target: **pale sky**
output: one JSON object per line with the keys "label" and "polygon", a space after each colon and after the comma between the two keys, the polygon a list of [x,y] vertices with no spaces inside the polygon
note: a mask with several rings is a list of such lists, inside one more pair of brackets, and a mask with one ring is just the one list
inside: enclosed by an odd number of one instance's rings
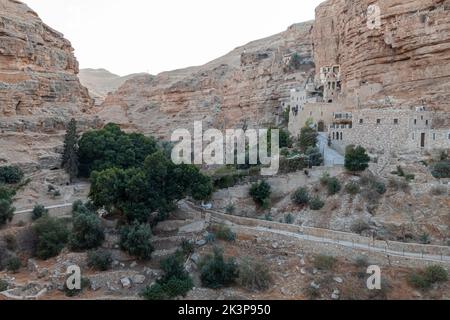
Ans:
{"label": "pale sky", "polygon": [[292,24],[314,19],[315,7],[324,0],[154,0],[150,1],[140,0],[23,0],[41,17],[46,24],[61,32],[71,41],[81,68],[103,68],[120,75],[141,72],[148,72],[152,74],[185,67],[204,64],[227,53],[235,48],[248,42],[269,36],[285,30]]}

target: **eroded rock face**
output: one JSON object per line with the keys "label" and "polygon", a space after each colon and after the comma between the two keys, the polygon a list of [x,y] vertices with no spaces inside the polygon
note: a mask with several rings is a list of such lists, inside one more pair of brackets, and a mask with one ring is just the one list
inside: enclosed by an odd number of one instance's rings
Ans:
{"label": "eroded rock face", "polygon": [[373,14],[367,8],[375,2],[369,0],[327,0],[316,9],[316,19],[313,32],[314,56],[318,74],[319,67],[334,64],[340,64],[343,90],[349,100],[349,105],[355,107],[359,105],[415,106],[424,104],[435,109],[450,111],[450,0],[386,0],[376,2],[380,9],[381,24],[378,28]]}
{"label": "eroded rock face", "polygon": [[63,35],[44,24],[34,11],[21,2],[10,0],[0,0],[0,116],[13,116],[32,115],[46,113],[53,113],[54,115],[71,114],[78,112],[87,112],[93,103],[85,88],[81,86],[77,77],[78,69],[78,63],[73,54],[73,49],[69,41],[64,39]]}
{"label": "eroded rock face", "polygon": [[[279,98],[288,98],[290,89],[301,83],[313,72],[311,32],[312,22],[308,22],[291,26],[287,31],[268,38],[252,42],[236,49],[224,56],[203,66],[162,73],[156,76],[142,75],[129,80],[114,93],[108,96],[102,106],[100,117],[106,121],[116,122],[125,127],[136,129],[145,133],[168,138],[174,128],[191,128],[195,120],[202,120],[205,127],[226,128],[241,126],[246,122],[249,126],[273,122],[278,112]],[[288,68],[290,56],[296,52],[300,56],[301,66],[293,70]]]}

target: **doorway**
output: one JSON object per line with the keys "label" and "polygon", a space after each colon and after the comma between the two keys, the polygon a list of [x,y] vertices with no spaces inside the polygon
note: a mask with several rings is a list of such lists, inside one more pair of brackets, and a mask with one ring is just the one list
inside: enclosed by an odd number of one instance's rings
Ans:
{"label": "doorway", "polygon": [[318,132],[325,132],[325,125],[323,121],[320,121],[318,124]]}
{"label": "doorway", "polygon": [[425,146],[425,136],[426,138],[425,133],[421,133],[421,148],[424,148]]}

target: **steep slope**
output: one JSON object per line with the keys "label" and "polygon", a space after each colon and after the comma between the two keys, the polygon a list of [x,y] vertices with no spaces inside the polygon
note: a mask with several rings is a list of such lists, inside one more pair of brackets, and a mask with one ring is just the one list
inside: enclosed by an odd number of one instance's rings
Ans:
{"label": "steep slope", "polygon": [[69,41],[61,34],[44,24],[34,11],[21,2],[12,0],[0,0],[0,163],[19,163],[29,170],[47,167],[56,167],[58,160],[58,150],[62,144],[62,136],[65,125],[72,116],[80,120],[80,127],[91,125],[97,121],[90,114],[94,103],[86,89],[80,83],[77,76],[78,64]]}
{"label": "steep slope", "polygon": [[86,87],[89,90],[90,96],[94,98],[96,102],[96,105],[100,105],[104,100],[108,94],[117,90],[123,83],[132,78],[143,74],[132,74],[122,77],[118,75],[112,73],[107,70],[103,69],[80,69],[78,76],[82,85]]}
{"label": "steep slope", "polygon": [[[274,122],[279,108],[279,99],[289,97],[289,90],[305,80],[314,70],[311,35],[312,21],[291,26],[287,31],[237,48],[228,54],[203,66],[161,73],[155,77],[143,75],[128,80],[115,93],[108,95],[99,114],[102,119],[119,123],[126,127],[132,128],[146,133],[168,138],[174,128],[192,128],[194,120],[202,120],[205,127],[230,128],[244,124],[253,125]],[[289,68],[289,59],[296,52],[300,58],[300,64],[297,69]]]}
{"label": "steep slope", "polygon": [[[352,107],[381,105],[416,106],[424,104],[437,109],[450,111],[450,0],[388,0],[375,2],[370,0],[327,0],[316,9],[316,20],[313,33],[314,49],[314,57],[318,73],[321,66],[340,63],[344,90]],[[377,24],[376,11],[370,12],[367,7],[373,4],[379,5],[381,25]]]}

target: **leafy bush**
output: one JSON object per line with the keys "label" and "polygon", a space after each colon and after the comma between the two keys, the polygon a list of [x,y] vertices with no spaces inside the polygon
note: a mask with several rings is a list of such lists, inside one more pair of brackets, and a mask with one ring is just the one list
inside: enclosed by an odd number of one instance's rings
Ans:
{"label": "leafy bush", "polygon": [[203,258],[200,264],[201,281],[204,286],[208,288],[217,289],[233,284],[238,277],[239,273],[238,266],[234,260],[234,259],[225,260],[222,249],[216,248],[215,247],[213,255],[208,255]]}
{"label": "leafy bush", "polygon": [[428,267],[424,270],[420,272],[415,272],[411,273],[408,280],[411,285],[416,288],[425,290],[431,288],[434,284],[446,282],[448,281],[448,274],[447,270],[442,267],[437,265],[433,265]]}
{"label": "leafy bush", "polygon": [[147,260],[151,258],[151,255],[154,249],[151,243],[152,232],[150,226],[146,224],[140,224],[136,222],[131,225],[126,226],[121,229],[120,234],[121,235],[120,242],[120,247],[131,255],[143,260]]}
{"label": "leafy bush", "polygon": [[184,239],[183,239],[181,243],[181,249],[184,255],[184,256],[188,256],[194,252],[195,248],[194,243],[191,241]]}
{"label": "leafy bush", "polygon": [[321,177],[320,180],[321,185],[323,186],[327,186],[329,179],[331,178],[329,173],[328,172],[324,172]]}
{"label": "leafy bush", "polygon": [[54,218],[48,216],[44,216],[36,221],[34,225],[33,224],[33,229],[37,236],[37,244],[36,253],[37,257],[46,260],[53,257],[57,256],[65,246],[67,242],[69,233],[67,228],[65,224],[62,220]]}
{"label": "leafy bush", "polygon": [[367,230],[370,230],[370,225],[365,221],[361,219],[354,222],[351,227],[352,232],[360,234]]}
{"label": "leafy bush", "polygon": [[88,265],[89,267],[99,271],[106,271],[110,268],[113,261],[111,252],[108,251],[103,249],[100,249],[96,250],[92,250],[88,252]]}
{"label": "leafy bush", "polygon": [[421,244],[430,244],[431,242],[430,235],[426,233],[422,233],[424,234],[420,235],[419,240]]}
{"label": "leafy bush", "polygon": [[370,158],[367,153],[365,149],[363,147],[359,146],[355,148],[355,146],[350,146],[346,148],[345,161],[345,168],[350,171],[353,172],[360,172],[366,170],[369,166]]}
{"label": "leafy bush", "polygon": [[10,272],[16,273],[20,268],[21,268],[22,264],[21,260],[16,256],[12,256],[14,257],[10,257],[6,262],[6,269]]}
{"label": "leafy bush", "polygon": [[253,199],[258,205],[262,206],[266,205],[269,198],[270,198],[271,192],[271,186],[265,181],[261,181],[261,182],[253,184],[251,187],[250,191],[250,195]]}
{"label": "leafy bush", "polygon": [[345,186],[345,190],[348,194],[353,195],[359,194],[361,191],[361,189],[358,183],[356,182],[350,182]]}
{"label": "leafy bush", "polygon": [[4,167],[0,167],[0,184],[14,184],[19,183],[23,179],[24,175],[23,171],[18,167],[14,166],[2,166]]}
{"label": "leafy bush", "polygon": [[364,269],[368,267],[369,266],[369,262],[367,258],[368,257],[362,256],[357,258],[355,263],[357,267],[361,268],[365,268]]}
{"label": "leafy bush", "polygon": [[337,261],[335,257],[324,255],[319,255],[315,257],[314,262],[314,267],[320,270],[323,270],[328,271],[333,270]]}
{"label": "leafy bush", "polygon": [[295,172],[302,170],[307,167],[307,157],[301,156],[293,156],[295,157],[286,158],[284,157],[280,158],[279,171],[281,173],[285,174]]}
{"label": "leafy bush", "polygon": [[267,290],[270,286],[272,282],[272,277],[270,273],[269,269],[266,264],[249,258],[245,258],[241,263],[239,269],[239,277],[238,281],[240,285],[250,290],[259,291]]}
{"label": "leafy bush", "polygon": [[298,189],[297,189],[293,195],[292,194],[292,199],[295,204],[300,205],[306,205],[309,203],[310,199],[309,193],[307,189],[303,187]]}
{"label": "leafy bush", "polygon": [[382,182],[378,181],[374,181],[372,185],[371,185],[374,190],[379,194],[382,195],[386,193],[387,189],[386,185]]}
{"label": "leafy bush", "polygon": [[299,148],[304,152],[310,148],[310,147],[315,148],[317,144],[318,140],[318,134],[316,130],[312,128],[308,127],[305,127],[301,129],[301,131],[298,143]]}
{"label": "leafy bush", "polygon": [[439,179],[446,178],[450,178],[450,161],[443,161],[437,163],[432,166],[431,172],[434,177]]}
{"label": "leafy bush", "polygon": [[335,177],[328,179],[327,186],[328,194],[330,195],[334,195],[340,192],[341,188],[341,184],[337,178]]}
{"label": "leafy bush", "polygon": [[42,217],[43,216],[47,214],[48,214],[48,210],[42,205],[36,204],[33,209],[32,214],[32,220],[35,221]]}
{"label": "leafy bush", "polygon": [[398,191],[400,190],[406,193],[407,192],[411,189],[410,188],[409,184],[406,180],[400,179],[390,178],[388,184],[389,188],[394,189],[392,190]]}
{"label": "leafy bush", "polygon": [[72,250],[88,250],[96,248],[100,246],[103,242],[105,238],[104,231],[101,225],[101,221],[95,212],[90,211],[88,207],[84,205],[75,204],[74,206],[76,210],[72,212],[73,218],[73,228],[69,240],[70,246]]}
{"label": "leafy bush", "polygon": [[324,201],[322,201],[319,197],[315,197],[311,199],[309,203],[310,207],[310,209],[316,211],[322,209],[325,205]]}
{"label": "leafy bush", "polygon": [[162,279],[158,280],[155,284],[146,288],[142,293],[143,297],[148,300],[166,300],[175,298],[179,296],[185,296],[193,287],[193,282],[191,278],[184,268],[182,254],[176,253],[176,254],[165,259],[161,263],[161,267],[165,274]]}
{"label": "leafy bush", "polygon": [[224,225],[220,225],[216,228],[214,233],[216,238],[222,240],[230,242],[234,242],[236,239],[236,233],[233,232],[230,228],[230,227]]}
{"label": "leafy bush", "polygon": [[12,205],[12,200],[10,199],[4,198],[0,198],[0,226],[4,225],[8,222],[12,221],[14,214],[15,209]]}
{"label": "leafy bush", "polygon": [[234,204],[230,203],[232,204],[228,204],[225,209],[225,211],[227,214],[231,214],[230,215],[235,213],[235,209],[236,209]]}
{"label": "leafy bush", "polygon": [[306,150],[305,155],[308,157],[310,166],[321,166],[324,160],[319,148],[315,147],[310,147]]}
{"label": "leafy bush", "polygon": [[293,224],[295,220],[295,219],[293,215],[289,213],[290,214],[285,215],[284,218],[284,223],[289,224]]}
{"label": "leafy bush", "polygon": [[4,240],[6,244],[6,248],[10,251],[15,251],[17,248],[17,240],[14,234],[8,234],[4,236]]}

